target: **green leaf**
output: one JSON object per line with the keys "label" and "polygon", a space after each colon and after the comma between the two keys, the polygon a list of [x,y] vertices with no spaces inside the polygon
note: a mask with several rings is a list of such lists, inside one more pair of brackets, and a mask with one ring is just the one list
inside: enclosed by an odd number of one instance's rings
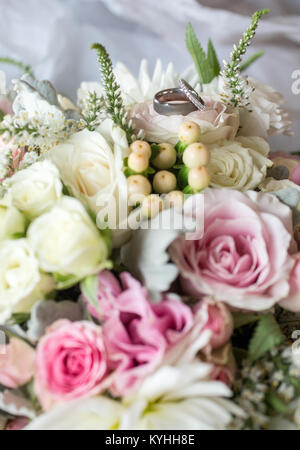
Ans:
{"label": "green leaf", "polygon": [[0,122],[2,122],[5,115],[3,111],[3,110],[0,109]]}
{"label": "green leaf", "polygon": [[160,145],[156,144],[151,144],[151,156],[150,160],[153,161],[159,154],[161,150]]}
{"label": "green leaf", "polygon": [[214,77],[217,77],[220,73],[221,69],[220,66],[216,53],[215,49],[211,40],[208,41],[207,58],[208,60],[210,65],[212,68],[214,73]]}
{"label": "green leaf", "polygon": [[254,362],[274,347],[280,344],[285,338],[275,318],[272,314],[268,314],[261,317],[250,342],[248,353],[249,358],[250,362]]}
{"label": "green leaf", "polygon": [[188,23],[186,30],[186,45],[188,50],[191,55],[195,65],[201,83],[206,84],[210,83],[214,77],[214,71],[208,60],[202,47],[198,40],[191,23]]}
{"label": "green leaf", "polygon": [[73,286],[79,282],[80,280],[81,279],[73,275],[64,275],[57,273],[53,273],[53,276],[56,282],[56,289],[58,290],[62,290],[67,289]]}
{"label": "green leaf", "polygon": [[189,170],[185,165],[179,172],[177,178],[178,184],[181,189],[184,189],[188,184],[188,176]]}
{"label": "green leaf", "polygon": [[234,324],[235,328],[239,328],[251,323],[252,323],[261,319],[264,316],[252,314],[237,313],[233,313]]}
{"label": "green leaf", "polygon": [[97,276],[93,275],[85,278],[80,284],[81,290],[85,298],[90,304],[94,309],[99,310],[99,305],[97,291],[98,293],[98,280]]}
{"label": "green leaf", "polygon": [[264,51],[261,51],[254,54],[245,61],[240,67],[240,72],[242,72],[244,71],[257,60],[264,55]]}
{"label": "green leaf", "polygon": [[187,147],[189,145],[182,143],[184,142],[178,141],[176,145],[175,144],[175,149],[180,156],[182,156],[184,152],[184,151]]}
{"label": "green leaf", "polygon": [[12,315],[8,322],[9,325],[17,325],[22,324],[26,322],[30,319],[30,314],[28,313],[16,313]]}
{"label": "green leaf", "polygon": [[284,414],[288,413],[289,410],[289,406],[284,403],[274,392],[270,391],[266,394],[266,402],[274,409],[276,413],[280,414]]}
{"label": "green leaf", "polygon": [[192,188],[188,185],[183,189],[183,193],[187,195],[192,195],[194,193]]}

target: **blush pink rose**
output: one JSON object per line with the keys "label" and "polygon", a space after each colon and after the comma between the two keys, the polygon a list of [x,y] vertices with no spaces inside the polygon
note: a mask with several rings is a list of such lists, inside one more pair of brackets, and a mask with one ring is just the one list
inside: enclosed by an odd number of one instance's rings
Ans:
{"label": "blush pink rose", "polygon": [[217,302],[209,298],[205,298],[195,306],[195,315],[199,312],[206,314],[206,320],[202,330],[211,330],[211,336],[207,349],[209,352],[214,349],[224,346],[230,339],[232,335],[234,329],[234,325],[232,316],[228,308],[225,304],[221,302]]}
{"label": "blush pink rose", "polygon": [[185,293],[195,296],[211,296],[218,301],[222,301],[233,307],[245,310],[265,310],[284,299],[289,294],[289,277],[294,263],[291,254],[295,252],[297,247],[293,239],[291,210],[274,196],[270,194],[249,191],[244,193],[225,189],[205,189],[204,194],[204,210],[190,211],[195,202],[190,198],[185,202],[184,214],[193,215],[196,220],[202,221],[204,216],[204,235],[197,239],[187,240],[184,235],[175,240],[169,248],[169,254],[179,269],[182,287]]}
{"label": "blush pink rose", "polygon": [[161,362],[167,349],[179,340],[191,327],[193,323],[193,315],[191,309],[178,300],[170,296],[165,295],[159,304],[150,304],[147,290],[128,273],[122,273],[120,277],[122,282],[122,293],[118,296],[114,305],[114,310],[107,316],[103,326],[103,332],[109,358],[109,368],[115,370],[110,390],[114,396],[124,396],[136,389],[143,378],[153,372]]}
{"label": "blush pink rose", "polygon": [[191,121],[196,122],[200,126],[202,133],[201,141],[208,144],[221,139],[233,140],[237,132],[239,124],[238,113],[233,110],[229,110],[223,103],[213,100],[209,97],[204,97],[207,106],[205,111],[195,111],[185,116],[179,115],[166,116],[158,114],[154,109],[152,103],[141,103],[137,104],[131,109],[130,114],[134,124],[137,129],[143,129],[148,140],[159,143],[165,142],[169,142],[175,145],[178,140],[178,129],[183,121]]}
{"label": "blush pink rose", "polygon": [[29,382],[34,375],[35,357],[35,351],[27,344],[23,341],[12,336],[9,343],[3,347],[0,347],[0,384],[13,389],[25,384]]}
{"label": "blush pink rose", "polygon": [[287,298],[282,301],[281,304],[282,307],[291,311],[298,313],[300,312],[300,253],[294,254],[294,265],[290,275],[289,281],[290,289]]}
{"label": "blush pink rose", "polygon": [[83,321],[79,322],[71,322],[67,320],[59,320],[50,326],[46,334],[40,341],[37,348],[36,359],[36,370],[35,389],[40,402],[45,410],[49,409],[57,402],[63,402],[80,397],[92,395],[99,392],[103,389],[103,384],[108,372],[107,355],[101,328],[90,322]]}

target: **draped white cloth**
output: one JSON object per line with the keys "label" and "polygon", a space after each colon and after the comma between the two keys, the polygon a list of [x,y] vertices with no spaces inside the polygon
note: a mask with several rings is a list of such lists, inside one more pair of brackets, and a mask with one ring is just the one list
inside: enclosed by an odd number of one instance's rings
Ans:
{"label": "draped white cloth", "polygon": [[[156,58],[160,57],[164,63],[173,61],[179,73],[191,62],[185,47],[184,37],[186,22],[191,21],[202,43],[206,45],[208,38],[212,38],[221,60],[227,58],[234,42],[238,41],[241,34],[249,23],[249,15],[257,9],[268,6],[272,12],[262,20],[259,30],[249,51],[249,55],[259,50],[266,50],[266,55],[249,69],[249,74],[281,91],[285,96],[294,121],[295,138],[277,136],[271,139],[272,148],[286,150],[300,150],[300,95],[294,95],[291,89],[293,72],[300,69],[300,0],[254,0],[250,1],[206,0],[9,0],[0,0],[0,55],[14,57],[30,64],[38,77],[51,79],[59,90],[75,99],[80,80],[98,80],[99,76],[95,53],[89,50],[89,45],[95,41],[105,44],[115,61],[122,60],[133,71],[137,73],[140,59],[146,56],[152,67]],[[1,66],[13,78],[19,73],[15,68]]]}

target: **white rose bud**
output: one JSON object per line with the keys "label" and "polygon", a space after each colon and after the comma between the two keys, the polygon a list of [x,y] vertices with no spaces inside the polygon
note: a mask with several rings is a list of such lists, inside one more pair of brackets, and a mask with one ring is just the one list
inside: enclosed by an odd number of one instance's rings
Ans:
{"label": "white rose bud", "polygon": [[20,239],[16,240],[5,240],[0,243],[0,324],[3,324],[11,315],[20,303],[34,291],[40,281],[40,275],[38,262],[26,239]]}
{"label": "white rose bud", "polygon": [[152,194],[144,198],[142,205],[142,215],[147,218],[154,218],[163,208],[163,202],[159,196],[155,194]]}
{"label": "white rose bud", "polygon": [[185,121],[180,125],[178,133],[179,139],[179,140],[185,144],[190,144],[199,141],[201,135],[201,131],[200,127],[197,123],[190,121]]}
{"label": "white rose bud", "polygon": [[209,186],[210,179],[210,175],[208,169],[205,167],[197,167],[199,168],[194,168],[189,170],[188,178],[188,182],[190,186],[193,190],[199,191],[204,189]]}
{"label": "white rose bud", "polygon": [[174,166],[175,163],[177,158],[177,153],[175,149],[171,144],[167,143],[163,143],[159,145],[160,149],[160,151],[156,158],[152,161],[153,164],[156,168],[161,169],[168,169]]}
{"label": "white rose bud", "polygon": [[210,153],[207,147],[201,143],[193,143],[188,146],[185,150],[183,154],[183,161],[186,166],[191,169],[194,168],[201,166],[205,166],[208,164],[210,157]]}
{"label": "white rose bud", "polygon": [[167,193],[175,189],[176,187],[177,182],[176,177],[173,173],[165,170],[156,173],[153,180],[153,187],[155,192],[160,193]]}
{"label": "white rose bud", "polygon": [[173,208],[180,208],[183,206],[184,202],[184,195],[182,191],[174,190],[176,191],[172,191],[167,194],[164,199],[164,208],[168,209]]}
{"label": "white rose bud", "polygon": [[146,141],[136,140],[130,146],[130,151],[134,153],[144,154],[148,159],[151,157],[151,149],[150,145]]}
{"label": "white rose bud", "polygon": [[81,278],[96,272],[107,265],[108,250],[105,242],[96,226],[92,221],[80,201],[70,197],[63,197],[51,210],[38,218],[29,226],[28,233],[28,239],[30,244],[34,250],[39,261],[40,266],[45,272],[56,273],[63,275],[71,275]]}
{"label": "white rose bud", "polygon": [[148,168],[149,164],[149,160],[148,156],[143,153],[139,153],[135,152],[129,155],[128,160],[128,167],[132,170],[138,173],[142,173],[143,172]]}
{"label": "white rose bud", "polygon": [[31,219],[33,219],[51,208],[54,203],[62,196],[62,184],[60,180],[58,169],[49,161],[44,161],[40,162],[37,162],[27,168],[16,173],[10,180],[11,186],[10,191],[13,205],[25,214]]}

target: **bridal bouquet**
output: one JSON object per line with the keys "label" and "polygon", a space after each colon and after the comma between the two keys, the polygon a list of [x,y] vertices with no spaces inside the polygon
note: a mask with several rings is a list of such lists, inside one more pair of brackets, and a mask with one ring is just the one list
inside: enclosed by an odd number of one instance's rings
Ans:
{"label": "bridal bouquet", "polygon": [[[298,429],[300,424],[300,155],[269,151],[268,136],[280,133],[289,135],[291,124],[280,93],[243,73],[262,53],[244,57],[261,18],[268,10],[254,13],[251,24],[221,67],[211,40],[205,52],[190,23],[187,27],[186,44],[194,63],[179,77],[170,63],[165,71],[158,60],[153,76],[149,76],[146,61],[142,61],[138,80],[119,62],[114,68],[105,47],[97,43],[92,46],[97,53],[103,82],[83,82],[79,88],[77,104],[57,92],[50,82],[37,80],[29,67],[7,58],[1,60],[21,66],[25,74],[6,88],[5,77],[1,72],[0,176],[0,428],[6,430],[27,429],[31,430],[86,429],[108,430],[251,429]],[[162,91],[183,93],[178,84],[187,86],[186,102],[161,102],[172,114],[158,113],[153,100]],[[187,115],[179,113],[183,104],[192,110]],[[195,99],[202,104],[194,108]]]}

